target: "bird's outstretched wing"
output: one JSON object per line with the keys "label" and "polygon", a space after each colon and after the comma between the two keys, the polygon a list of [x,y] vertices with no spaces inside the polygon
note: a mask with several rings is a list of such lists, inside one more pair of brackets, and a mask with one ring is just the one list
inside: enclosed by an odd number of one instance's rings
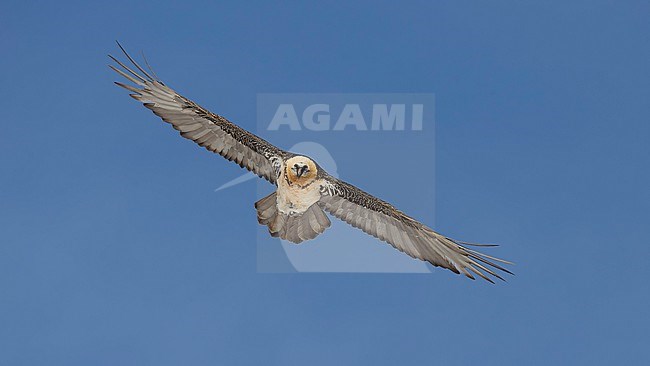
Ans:
{"label": "bird's outstretched wing", "polygon": [[[431,229],[400,211],[390,204],[375,197],[361,190],[350,184],[329,176],[325,178],[329,184],[324,187],[319,203],[321,207],[334,216],[361,230],[389,244],[412,257],[426,261],[436,266],[447,268],[458,274],[462,274],[474,280],[474,274],[479,276],[490,282],[494,282],[490,276],[503,280],[497,271],[513,274],[499,264],[512,264],[507,261],[486,255],[462,245],[458,242],[437,233]],[[481,246],[494,246],[492,245],[477,245]],[[473,244],[463,243],[469,246]]]}
{"label": "bird's outstretched wing", "polygon": [[131,63],[141,74],[126,65],[113,56],[108,56],[118,64],[108,66],[137,86],[128,85],[119,82],[115,84],[132,92],[130,96],[141,102],[166,122],[171,124],[184,137],[193,141],[211,151],[219,154],[227,159],[236,163],[273,183],[276,183],[277,172],[287,153],[255,135],[239,127],[221,116],[214,114],[179,94],[152,75],[146,71],[135,62],[118,43],[119,47]]}

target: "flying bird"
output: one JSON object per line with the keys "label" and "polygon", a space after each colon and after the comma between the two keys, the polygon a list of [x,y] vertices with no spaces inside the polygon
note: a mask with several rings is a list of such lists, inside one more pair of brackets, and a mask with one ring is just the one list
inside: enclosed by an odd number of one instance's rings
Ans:
{"label": "flying bird", "polygon": [[119,86],[130,91],[130,95],[178,131],[180,135],[258,175],[277,187],[275,191],[255,203],[258,222],[268,227],[269,234],[297,244],[321,235],[332,223],[325,212],[389,244],[408,255],[473,279],[477,276],[493,283],[493,278],[504,279],[498,272],[513,273],[502,266],[510,262],[481,253],[471,248],[477,246],[486,247],[495,245],[475,244],[457,241],[440,234],[397,209],[392,205],[352,185],[331,176],[309,157],[283,150],[229,121],[224,117],[211,112],[178,93],[163,83],[146,63],[149,72],[140,66],[118,43],[121,50],[130,62],[130,66],[109,55],[116,64],[108,66],[134,85],[114,82]]}

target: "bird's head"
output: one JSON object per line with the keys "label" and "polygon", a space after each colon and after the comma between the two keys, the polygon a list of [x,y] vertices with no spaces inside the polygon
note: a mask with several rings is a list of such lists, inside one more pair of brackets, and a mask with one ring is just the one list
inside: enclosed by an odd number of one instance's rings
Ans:
{"label": "bird's head", "polygon": [[312,182],[316,178],[317,170],[316,164],[309,158],[302,156],[294,156],[286,161],[286,169],[285,173],[290,183],[303,186]]}

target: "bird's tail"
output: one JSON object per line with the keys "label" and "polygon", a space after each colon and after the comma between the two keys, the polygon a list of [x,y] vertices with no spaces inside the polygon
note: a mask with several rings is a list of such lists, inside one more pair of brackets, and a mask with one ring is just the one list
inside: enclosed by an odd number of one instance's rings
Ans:
{"label": "bird's tail", "polygon": [[314,238],[326,230],[331,224],[329,219],[318,204],[316,202],[300,215],[289,215],[282,213],[277,210],[277,197],[275,192],[254,203],[257,211],[258,223],[268,226],[269,232],[271,236],[280,238],[297,244]]}

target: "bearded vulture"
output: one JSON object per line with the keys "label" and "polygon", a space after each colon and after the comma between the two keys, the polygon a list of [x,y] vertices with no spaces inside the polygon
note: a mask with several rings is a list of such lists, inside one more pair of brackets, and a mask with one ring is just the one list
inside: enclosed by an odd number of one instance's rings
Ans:
{"label": "bearded vulture", "polygon": [[259,223],[267,226],[271,236],[280,238],[297,244],[314,238],[325,231],[331,224],[325,212],[389,244],[408,255],[473,279],[475,274],[492,283],[492,277],[504,280],[498,271],[513,274],[501,265],[513,263],[478,252],[467,246],[494,246],[481,244],[472,244],[454,240],[438,233],[384,201],[369,194],[350,184],[332,177],[309,157],[282,150],[259,137],[241,128],[219,115],[212,113],[171,89],[158,79],[149,66],[149,73],[134,61],[118,42],[121,50],[130,62],[132,67],[109,55],[116,64],[108,66],[136,86],[115,82],[119,86],[132,92],[131,96],[178,131],[180,135],[262,177],[277,187],[276,191],[255,203]]}

